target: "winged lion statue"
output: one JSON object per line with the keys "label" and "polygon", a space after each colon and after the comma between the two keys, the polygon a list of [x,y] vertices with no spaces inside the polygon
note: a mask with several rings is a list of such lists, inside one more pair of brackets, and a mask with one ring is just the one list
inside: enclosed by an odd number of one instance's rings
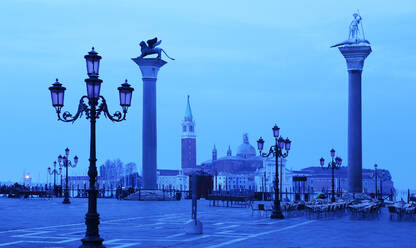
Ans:
{"label": "winged lion statue", "polygon": [[163,52],[169,59],[174,60],[176,60],[175,59],[168,56],[164,50],[164,49],[157,47],[158,46],[161,44],[162,40],[158,40],[156,36],[155,38],[148,40],[147,41],[147,42],[142,41],[140,42],[141,50],[141,55],[138,57],[143,58],[148,55],[157,54],[157,58],[160,59],[161,59],[161,53]]}

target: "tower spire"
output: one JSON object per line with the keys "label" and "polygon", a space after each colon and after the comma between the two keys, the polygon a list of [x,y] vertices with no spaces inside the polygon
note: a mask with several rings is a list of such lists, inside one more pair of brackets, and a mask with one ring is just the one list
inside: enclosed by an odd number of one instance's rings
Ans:
{"label": "tower spire", "polygon": [[229,144],[227,152],[227,156],[232,156],[232,152]]}
{"label": "tower spire", "polygon": [[192,121],[192,113],[190,105],[190,99],[189,101],[190,95],[187,95],[187,104],[185,114],[185,121]]}
{"label": "tower spire", "polygon": [[214,145],[212,152],[212,159],[213,161],[217,160],[217,150],[215,144]]}

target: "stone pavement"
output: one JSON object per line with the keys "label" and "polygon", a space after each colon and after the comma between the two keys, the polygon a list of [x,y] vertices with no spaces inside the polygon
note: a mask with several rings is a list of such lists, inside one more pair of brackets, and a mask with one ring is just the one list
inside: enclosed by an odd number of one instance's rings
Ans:
{"label": "stone pavement", "polygon": [[[303,217],[287,218],[283,220],[272,220],[256,213],[252,216],[250,208],[237,208],[209,207],[207,201],[201,200],[198,205],[199,218],[204,226],[204,235],[186,235],[183,230],[184,224],[191,219],[191,204],[190,200],[157,202],[121,201],[110,199],[99,199],[98,209],[101,216],[100,233],[105,240],[104,244],[109,248],[140,247],[207,247],[211,248],[222,247],[276,247],[295,248],[318,247],[326,248],[343,247],[370,247],[387,248],[394,247],[407,248],[416,247],[416,221],[390,221],[388,214],[384,212],[379,219],[371,220],[358,220],[347,217],[324,219],[310,219]],[[10,199],[0,198],[0,247],[47,247],[51,248],[78,247],[85,231],[84,216],[87,210],[87,199],[71,199],[73,204],[67,205],[61,204],[62,199],[45,200],[41,199]]]}

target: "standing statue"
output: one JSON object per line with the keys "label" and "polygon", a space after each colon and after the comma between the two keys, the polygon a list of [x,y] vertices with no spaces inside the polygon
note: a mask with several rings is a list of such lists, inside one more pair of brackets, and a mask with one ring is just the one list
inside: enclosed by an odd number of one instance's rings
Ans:
{"label": "standing statue", "polygon": [[351,23],[349,29],[349,40],[358,40],[359,31],[359,27],[358,27],[362,18],[361,17],[359,14],[355,13],[353,15],[354,19]]}
{"label": "standing statue", "polygon": [[146,57],[145,56],[153,54],[157,54],[158,55],[157,58],[160,59],[161,59],[161,52],[163,52],[169,59],[174,60],[174,58],[169,57],[163,49],[158,47],[157,46],[161,44],[162,41],[157,39],[157,37],[154,38],[149,40],[147,40],[147,44],[143,41],[140,42],[141,50],[141,55],[138,57],[142,58]]}
{"label": "standing statue", "polygon": [[354,13],[353,16],[354,18],[350,24],[349,29],[349,33],[348,40],[342,42],[334,45],[330,47],[336,47],[344,45],[356,45],[362,43],[370,44],[371,43],[367,40],[365,38],[362,29],[362,38],[360,38],[360,33],[359,24],[361,24],[362,17],[357,13]]}

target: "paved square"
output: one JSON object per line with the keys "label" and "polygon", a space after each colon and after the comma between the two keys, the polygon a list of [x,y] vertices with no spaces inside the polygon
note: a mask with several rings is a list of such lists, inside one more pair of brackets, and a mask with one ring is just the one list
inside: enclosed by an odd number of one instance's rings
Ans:
{"label": "paved square", "polygon": [[[105,239],[104,243],[108,248],[139,247],[207,247],[211,248],[222,247],[289,247],[293,248],[318,247],[387,247],[398,247],[405,248],[416,247],[416,222],[408,221],[404,222],[390,221],[388,213],[384,211],[377,220],[358,220],[347,217],[324,219],[311,219],[304,217],[287,218],[283,220],[272,220],[256,213],[252,216],[250,208],[237,208],[209,207],[207,201],[201,200],[198,205],[199,218],[204,226],[204,235],[185,235],[183,228],[185,223],[190,220],[191,212],[191,204],[190,200],[158,202],[121,201],[110,199],[99,199],[98,210],[101,216],[100,234]],[[65,205],[61,203],[62,199],[45,200],[41,199],[2,199],[0,201],[0,247],[50,247],[58,248],[79,246],[85,231],[84,216],[87,210],[87,199],[71,199],[73,204]]]}

